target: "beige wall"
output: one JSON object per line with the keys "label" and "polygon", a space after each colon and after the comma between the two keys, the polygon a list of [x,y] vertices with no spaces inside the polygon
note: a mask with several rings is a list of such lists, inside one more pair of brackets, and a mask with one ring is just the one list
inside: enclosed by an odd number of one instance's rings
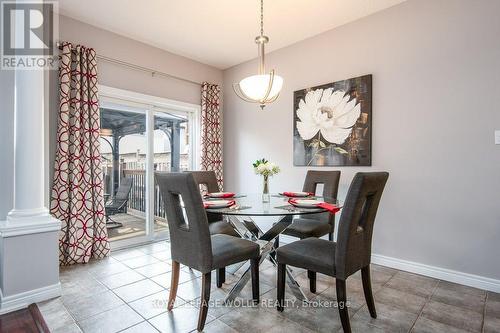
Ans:
{"label": "beige wall", "polygon": [[373,250],[377,254],[500,280],[500,266],[497,259],[500,249],[500,146],[494,144],[494,129],[500,129],[500,19],[500,0],[411,0],[405,3],[266,55],[267,65],[284,77],[284,89],[278,101],[261,112],[257,106],[240,101],[231,90],[231,84],[256,71],[256,61],[245,63],[224,71],[225,173],[226,189],[236,191],[261,191],[261,181],[251,170],[251,162],[258,158],[265,157],[281,165],[282,173],[271,180],[271,190],[301,189],[304,176],[308,168],[292,166],[293,91],[369,73],[373,74],[373,166],[333,168],[342,170],[340,194],[344,196],[355,171],[388,170],[390,176],[376,223]]}
{"label": "beige wall", "polygon": [[[207,81],[213,83],[222,84],[223,77],[222,70],[185,58],[128,38],[64,16],[59,16],[59,26],[60,40],[84,45],[95,49],[97,54],[170,74],[197,82]],[[160,76],[152,77],[151,74],[104,61],[98,60],[98,82],[103,85],[199,105],[201,97],[201,89],[199,85]],[[49,89],[48,93],[50,101],[49,114],[50,132],[48,158],[51,174],[47,183],[51,183],[55,155],[58,103],[58,81],[57,72],[53,71],[50,76]]]}

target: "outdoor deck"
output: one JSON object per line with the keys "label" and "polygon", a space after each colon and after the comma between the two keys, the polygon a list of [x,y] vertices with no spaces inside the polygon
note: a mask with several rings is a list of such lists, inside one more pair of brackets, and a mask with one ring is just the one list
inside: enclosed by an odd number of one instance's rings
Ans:
{"label": "outdoor deck", "polygon": [[[142,217],[130,214],[122,213],[111,216],[114,221],[122,223],[124,225],[120,227],[108,229],[108,236],[110,241],[114,241],[139,236],[145,235],[145,225],[146,227],[145,219]],[[162,231],[168,231],[167,221],[158,217],[154,222],[154,228],[155,232]]]}

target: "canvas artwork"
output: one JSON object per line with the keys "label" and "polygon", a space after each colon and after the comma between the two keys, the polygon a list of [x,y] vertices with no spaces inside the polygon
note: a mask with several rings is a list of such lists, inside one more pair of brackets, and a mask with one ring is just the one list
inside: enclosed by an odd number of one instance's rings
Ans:
{"label": "canvas artwork", "polygon": [[371,166],[372,80],[372,74],[358,77],[305,89],[294,92],[294,165],[299,166]]}

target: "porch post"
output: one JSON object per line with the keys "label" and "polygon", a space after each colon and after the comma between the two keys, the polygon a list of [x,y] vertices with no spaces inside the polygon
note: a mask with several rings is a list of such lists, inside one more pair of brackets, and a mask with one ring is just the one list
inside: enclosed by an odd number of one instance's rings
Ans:
{"label": "porch post", "polygon": [[170,140],[171,148],[171,170],[172,172],[176,172],[180,171],[180,123],[177,121],[173,121],[171,124],[171,136]]}
{"label": "porch post", "polygon": [[120,178],[120,156],[119,143],[122,137],[119,133],[115,133],[115,131],[113,131],[113,149],[112,153],[113,159],[113,191],[112,195],[114,196],[115,195],[117,190],[118,190]]}

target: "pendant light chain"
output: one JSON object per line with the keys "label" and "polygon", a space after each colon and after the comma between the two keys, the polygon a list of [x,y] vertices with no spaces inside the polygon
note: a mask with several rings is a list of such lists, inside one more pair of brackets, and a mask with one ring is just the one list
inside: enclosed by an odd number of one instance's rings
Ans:
{"label": "pendant light chain", "polygon": [[264,8],[263,4],[263,0],[261,0],[261,6],[260,10],[261,8],[260,24],[260,35],[263,36],[264,31],[263,26],[263,22],[264,18],[263,14]]}

